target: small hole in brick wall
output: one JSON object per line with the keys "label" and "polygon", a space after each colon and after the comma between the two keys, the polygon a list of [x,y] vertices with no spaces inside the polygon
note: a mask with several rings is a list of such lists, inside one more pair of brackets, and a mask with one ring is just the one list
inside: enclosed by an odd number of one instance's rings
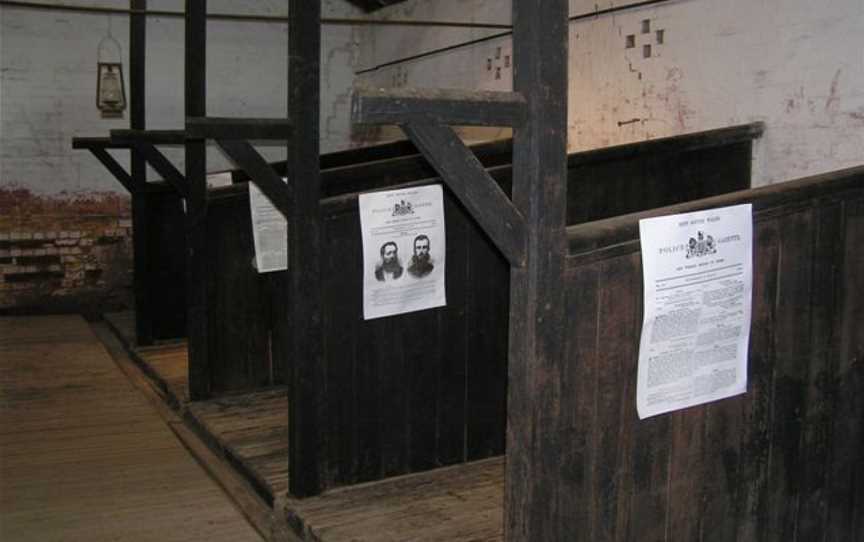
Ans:
{"label": "small hole in brick wall", "polygon": [[505,55],[504,60],[504,67],[510,67],[510,61],[511,63],[510,57],[511,59],[510,55]]}
{"label": "small hole in brick wall", "polygon": [[663,44],[665,40],[665,30],[656,30],[656,40],[657,44]]}
{"label": "small hole in brick wall", "polygon": [[643,46],[643,58],[650,58],[652,55],[652,48],[650,44],[647,44]]}
{"label": "small hole in brick wall", "polygon": [[635,35],[627,35],[625,39],[625,46],[627,49],[634,48],[635,46]]}
{"label": "small hole in brick wall", "polygon": [[643,34],[644,34],[650,33],[650,19],[646,19],[641,21],[641,30]]}
{"label": "small hole in brick wall", "polygon": [[487,64],[486,62],[487,70],[487,71],[491,71],[492,69],[492,60],[491,58],[487,58]]}
{"label": "small hole in brick wall", "polygon": [[501,69],[500,67],[496,67],[495,74],[495,78],[496,80],[501,79]]}
{"label": "small hole in brick wall", "polygon": [[501,58],[502,48],[497,46],[495,54],[495,59],[497,60]]}

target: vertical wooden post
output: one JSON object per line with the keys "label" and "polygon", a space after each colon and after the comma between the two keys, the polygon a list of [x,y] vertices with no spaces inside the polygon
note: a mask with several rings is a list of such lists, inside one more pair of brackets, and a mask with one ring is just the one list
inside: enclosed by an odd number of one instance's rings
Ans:
{"label": "vertical wooden post", "polygon": [[[134,260],[133,285],[135,305],[135,324],[137,344],[142,346],[153,344],[153,305],[148,294],[151,280],[148,270],[148,223],[150,219],[149,199],[146,191],[140,190],[132,195],[133,246]],[[146,126],[146,101],[145,88],[146,66],[146,15],[134,14],[130,16],[130,129],[144,130]],[[146,181],[146,163],[142,155],[133,149],[131,153],[131,176],[133,180],[133,186],[142,187]],[[144,11],[147,7],[147,0],[130,0],[130,9]]]}
{"label": "vertical wooden post", "polygon": [[[206,190],[206,140],[187,140],[185,147],[185,174],[188,185],[188,196],[186,200],[187,270],[186,276],[187,300],[187,322],[189,353],[189,388],[191,400],[206,399],[209,394],[209,373],[207,363],[208,337],[206,234],[207,195]],[[206,115],[206,0],[186,0],[185,57],[185,117],[202,117]]]}
{"label": "vertical wooden post", "polygon": [[560,392],[559,364],[564,360],[565,319],[563,298],[566,240],[567,11],[568,0],[544,0],[540,2],[513,1],[514,89],[527,99],[528,121],[514,132],[513,181],[513,201],[525,218],[527,233],[527,265],[511,270],[511,289],[508,404],[506,513],[505,538],[509,541],[559,540],[554,529],[554,519],[558,513],[555,500],[541,490],[545,480],[553,480],[558,458],[542,456],[560,448],[550,442],[556,438],[554,421],[558,411]]}
{"label": "vertical wooden post", "polygon": [[284,310],[289,311],[290,346],[289,427],[290,438],[289,477],[291,494],[300,497],[320,493],[322,486],[322,465],[326,458],[321,428],[324,421],[323,387],[326,370],[323,349],[322,327],[321,256],[322,228],[319,209],[320,194],[319,139],[321,11],[320,1],[289,0],[289,116],[294,126],[294,137],[288,147],[289,225],[289,280],[288,305]]}

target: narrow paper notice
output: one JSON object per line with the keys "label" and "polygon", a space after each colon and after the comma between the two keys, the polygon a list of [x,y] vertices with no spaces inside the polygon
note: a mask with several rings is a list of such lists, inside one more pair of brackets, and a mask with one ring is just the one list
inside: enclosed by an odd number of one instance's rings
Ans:
{"label": "narrow paper notice", "polygon": [[751,317],[752,267],[752,207],[750,204],[642,220],[640,224],[644,286],[644,315],[638,362],[637,407],[640,419],[744,393],[747,386],[747,358]]}
{"label": "narrow paper notice", "polygon": [[[287,220],[257,186],[253,181],[248,183],[255,257],[255,264],[259,273],[287,270],[288,247],[287,242]],[[282,179],[287,182],[287,177]]]}
{"label": "narrow paper notice", "polygon": [[361,194],[359,200],[363,250],[364,280],[363,303],[364,319],[372,319],[446,305],[445,284],[445,229],[442,192],[440,184],[399,190]]}

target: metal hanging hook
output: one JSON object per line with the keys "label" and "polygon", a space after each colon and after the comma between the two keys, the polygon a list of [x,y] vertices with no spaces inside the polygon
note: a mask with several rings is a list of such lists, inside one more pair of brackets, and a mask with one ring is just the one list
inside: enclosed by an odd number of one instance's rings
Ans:
{"label": "metal hanging hook", "polygon": [[122,48],[119,42],[113,37],[111,29],[111,17],[109,14],[108,21],[108,31],[106,36],[101,39],[97,47],[97,62],[104,62],[103,57],[103,51],[107,45],[113,44],[116,49],[117,55],[115,62],[122,63]]}

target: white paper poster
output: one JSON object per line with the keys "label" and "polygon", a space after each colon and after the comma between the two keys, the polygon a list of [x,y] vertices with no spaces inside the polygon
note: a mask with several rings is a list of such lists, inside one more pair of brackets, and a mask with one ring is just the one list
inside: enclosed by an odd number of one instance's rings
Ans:
{"label": "white paper poster", "polygon": [[[259,273],[287,270],[288,253],[287,238],[288,228],[286,219],[269,200],[253,181],[248,183],[253,236],[255,253],[255,265]],[[287,182],[287,177],[282,180]]]}
{"label": "white paper poster", "polygon": [[214,188],[228,186],[232,185],[232,174],[229,170],[229,172],[212,173],[207,175],[207,184],[208,188]]}
{"label": "white paper poster", "polygon": [[406,189],[363,194],[359,195],[359,203],[363,250],[364,280],[363,303],[364,319],[371,319],[446,305],[445,284],[445,229],[442,190],[440,184]]}
{"label": "white paper poster", "polygon": [[637,408],[640,419],[744,393],[747,386],[747,358],[751,318],[752,282],[752,206],[748,204],[690,213],[640,220],[644,288],[644,315],[638,362]]}

